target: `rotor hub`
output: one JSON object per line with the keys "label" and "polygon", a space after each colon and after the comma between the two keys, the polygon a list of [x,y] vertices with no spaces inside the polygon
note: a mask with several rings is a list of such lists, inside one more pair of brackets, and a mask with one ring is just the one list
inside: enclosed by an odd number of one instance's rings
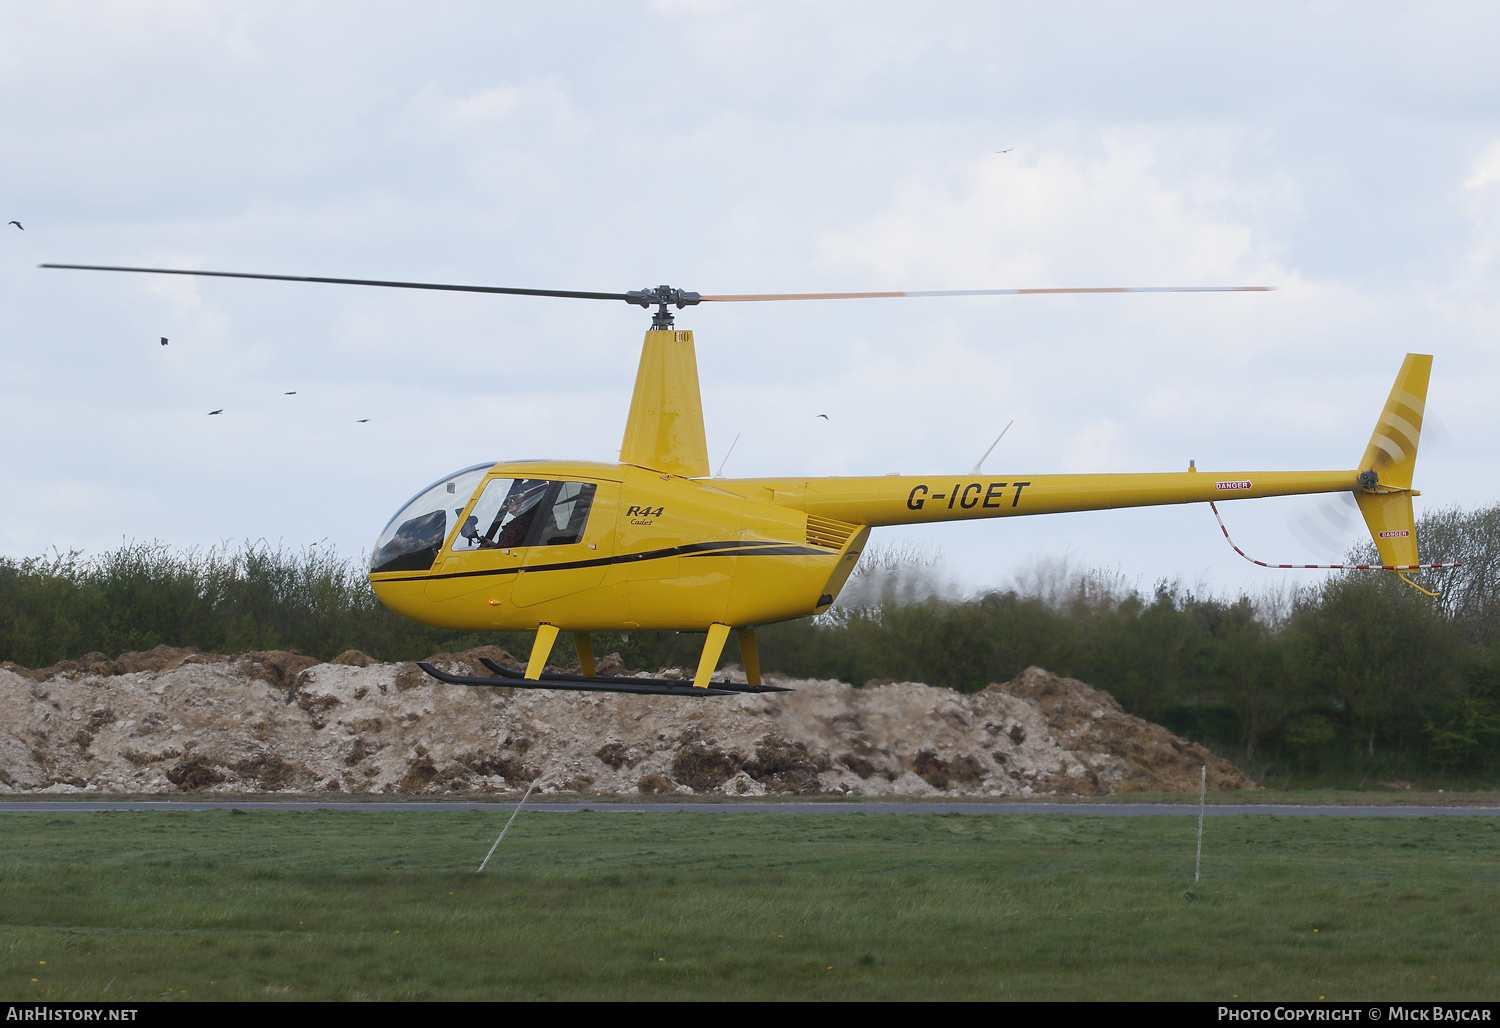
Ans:
{"label": "rotor hub", "polygon": [[628,303],[646,308],[656,304],[657,310],[653,315],[652,330],[671,330],[674,325],[674,317],[668,307],[674,306],[680,309],[686,306],[697,305],[701,300],[701,294],[664,285],[656,287],[629,291],[625,294]]}

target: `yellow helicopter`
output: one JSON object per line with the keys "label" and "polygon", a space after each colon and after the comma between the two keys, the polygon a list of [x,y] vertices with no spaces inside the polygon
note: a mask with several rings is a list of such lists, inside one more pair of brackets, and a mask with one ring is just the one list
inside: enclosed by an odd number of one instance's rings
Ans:
{"label": "yellow helicopter", "polygon": [[[613,300],[657,309],[646,333],[618,464],[549,460],[485,463],[454,472],[421,491],[393,516],[377,539],[369,567],[370,584],[385,606],[419,622],[452,629],[535,631],[534,644],[524,673],[485,661],[496,677],[452,675],[423,662],[426,673],[450,683],[705,696],[780,690],[762,683],[755,641],[756,626],[825,612],[836,601],[875,527],[1312,493],[1352,492],[1387,571],[1419,569],[1411,488],[1432,357],[1407,354],[1358,466],[1334,471],[1206,472],[1192,466],[1179,473],[1051,475],[960,475],[711,479],[692,331],[676,330],[672,310],[705,302],[1076,293],[1263,291],[1270,287],[1135,287],[789,294],[705,295],[669,287],[610,293],[149,268],[45,264],[49,267]],[[591,632],[634,630],[705,632],[706,638],[693,683],[596,675]],[[582,674],[544,672],[556,638],[564,631],[572,633]],[[712,679],[730,631],[737,634],[747,684]]]}

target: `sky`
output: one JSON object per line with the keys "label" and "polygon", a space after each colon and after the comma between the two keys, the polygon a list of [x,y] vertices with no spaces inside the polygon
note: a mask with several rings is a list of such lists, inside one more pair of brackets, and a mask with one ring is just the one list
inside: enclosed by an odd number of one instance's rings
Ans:
{"label": "sky", "polygon": [[[695,333],[711,462],[728,476],[964,473],[1012,420],[984,469],[997,475],[1092,471],[1348,469],[1359,459],[1405,352],[1434,354],[1417,507],[1492,505],[1500,358],[1500,6],[1480,3],[798,3],[667,0],[649,3],[132,2],[0,4],[0,220],[20,220],[0,234],[1,554],[20,557],[154,540],[185,547],[256,540],[360,554],[406,498],[443,474],[485,460],[539,457],[616,460],[647,314],[621,303],[38,270],[39,262],[134,265],[608,291],[667,285],[703,292],[1272,284],[1271,293],[962,298],[705,305],[677,315]],[[1229,550],[1204,505],[879,530],[876,545],[926,547],[958,589],[999,588],[1058,562],[1105,569],[1146,590],[1162,579],[1214,594],[1315,582],[1320,572],[1268,572]],[[1297,527],[1330,516],[1326,500],[1297,498],[1221,504],[1231,534],[1266,562],[1331,561],[1354,536]]]}

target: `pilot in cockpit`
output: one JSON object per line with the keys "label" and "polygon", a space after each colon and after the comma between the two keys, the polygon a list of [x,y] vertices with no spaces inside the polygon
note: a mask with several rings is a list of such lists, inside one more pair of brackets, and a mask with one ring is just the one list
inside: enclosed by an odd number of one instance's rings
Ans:
{"label": "pilot in cockpit", "polygon": [[505,514],[510,518],[500,529],[493,546],[505,548],[519,546],[525,541],[532,523],[536,516],[541,489],[537,489],[530,494],[508,496],[505,505]]}
{"label": "pilot in cockpit", "polygon": [[508,494],[487,529],[480,531],[477,517],[472,514],[459,533],[472,544],[481,549],[508,548],[523,545],[537,515],[537,510],[550,482],[534,480],[521,480],[513,483]]}

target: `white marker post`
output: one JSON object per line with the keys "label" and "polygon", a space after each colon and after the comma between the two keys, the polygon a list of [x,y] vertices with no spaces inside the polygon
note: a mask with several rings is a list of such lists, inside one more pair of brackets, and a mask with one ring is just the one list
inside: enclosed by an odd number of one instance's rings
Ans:
{"label": "white marker post", "polygon": [[537,777],[528,787],[517,806],[476,872],[476,874],[482,872],[495,851],[531,793],[542,780],[542,777]]}
{"label": "white marker post", "polygon": [[1201,869],[1201,858],[1205,799],[1206,795],[1206,764],[1201,769],[1200,794],[1200,813],[1198,826],[1197,857],[1195,868],[1195,883],[1199,882]]}

